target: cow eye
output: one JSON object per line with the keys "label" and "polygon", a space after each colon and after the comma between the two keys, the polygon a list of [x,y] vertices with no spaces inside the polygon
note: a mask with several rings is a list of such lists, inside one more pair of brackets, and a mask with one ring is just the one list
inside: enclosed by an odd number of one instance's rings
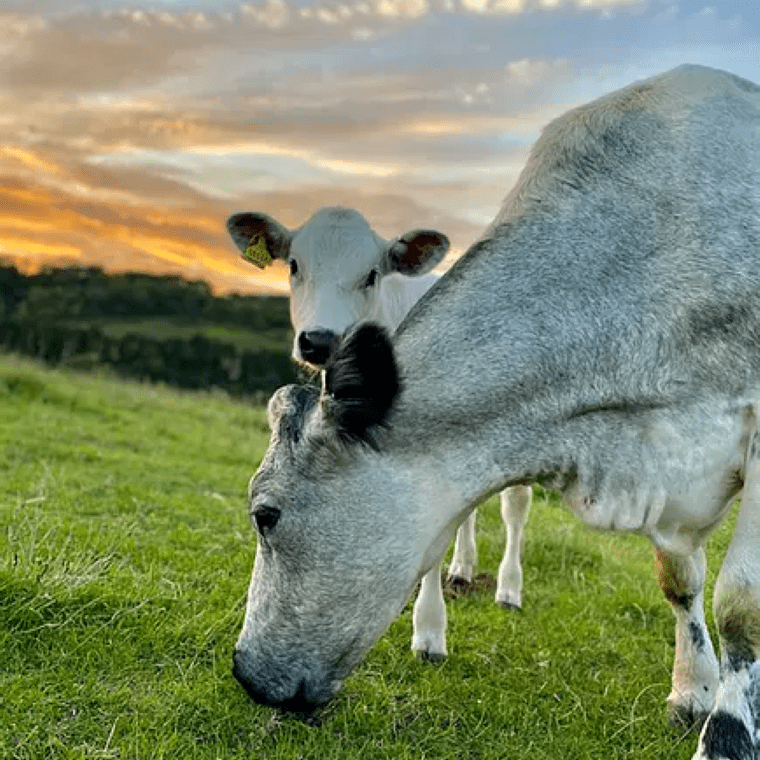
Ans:
{"label": "cow eye", "polygon": [[374,269],[370,271],[370,272],[364,284],[364,287],[367,288],[373,287],[377,282],[378,278],[378,270]]}
{"label": "cow eye", "polygon": [[257,529],[262,535],[274,528],[279,520],[281,513],[279,509],[266,505],[261,505],[254,508],[253,512],[253,516]]}
{"label": "cow eye", "polygon": [[295,276],[298,272],[298,265],[295,259],[290,259],[289,263],[290,273],[291,276]]}

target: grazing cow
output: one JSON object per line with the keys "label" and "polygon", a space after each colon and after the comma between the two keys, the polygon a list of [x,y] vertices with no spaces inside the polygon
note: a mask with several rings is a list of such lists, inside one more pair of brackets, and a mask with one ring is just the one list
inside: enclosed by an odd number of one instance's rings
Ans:
{"label": "grazing cow", "polygon": [[760,755],[760,135],[760,87],[725,72],[685,65],[570,111],[546,127],[492,227],[410,312],[391,341],[380,327],[362,324],[346,336],[325,371],[323,390],[292,386],[280,389],[270,400],[271,445],[250,487],[250,511],[259,539],[243,628],[236,644],[233,671],[255,701],[305,710],[328,699],[402,608],[417,580],[436,562],[462,518],[484,495],[506,486],[536,481],[561,491],[569,508],[588,526],[646,534],[655,545],[663,590],[679,621],[687,618],[701,595],[704,575],[703,544],[741,493],[737,524],[716,583],[714,609],[721,647],[720,669],[704,638],[696,634],[677,647],[675,671],[691,681],[673,686],[710,697],[695,759],[756,760]]}
{"label": "grazing cow", "polygon": [[[292,357],[296,360],[322,369],[339,343],[340,337],[355,323],[374,321],[393,331],[413,305],[439,278],[429,271],[442,260],[449,247],[449,240],[439,232],[424,230],[411,231],[390,242],[376,234],[361,214],[347,208],[322,208],[297,230],[291,231],[266,214],[245,212],[231,216],[227,223],[228,232],[244,257],[251,251],[272,253],[254,258],[252,262],[262,267],[276,258],[286,261],[290,269],[290,312],[295,334]],[[507,543],[498,574],[496,602],[508,608],[521,608],[522,574],[520,555],[523,529],[530,505],[530,486],[518,486],[501,492],[501,510],[506,528]],[[412,649],[419,655],[436,661],[446,656],[446,614],[439,566],[423,577],[420,591],[414,608]],[[457,532],[449,577],[452,582],[471,583],[476,560],[475,525],[476,513],[474,509]]]}

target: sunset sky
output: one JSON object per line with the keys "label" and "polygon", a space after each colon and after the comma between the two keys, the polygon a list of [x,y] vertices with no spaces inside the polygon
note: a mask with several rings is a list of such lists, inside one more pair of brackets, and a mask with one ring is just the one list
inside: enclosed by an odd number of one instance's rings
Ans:
{"label": "sunset sky", "polygon": [[289,226],[298,226],[320,206],[341,204],[359,208],[378,232],[389,238],[415,227],[434,227],[450,235],[456,253],[467,247],[490,221],[513,182],[543,124],[569,108],[631,82],[685,62],[715,66],[760,82],[760,11],[756,2],[669,0],[273,0],[254,2],[51,0],[37,2],[0,0],[0,256],[30,270],[42,264],[102,264],[106,269],[175,272],[209,281],[222,291],[260,292],[285,289],[284,266],[261,272],[241,260],[226,235],[223,222],[232,211],[263,210]]}

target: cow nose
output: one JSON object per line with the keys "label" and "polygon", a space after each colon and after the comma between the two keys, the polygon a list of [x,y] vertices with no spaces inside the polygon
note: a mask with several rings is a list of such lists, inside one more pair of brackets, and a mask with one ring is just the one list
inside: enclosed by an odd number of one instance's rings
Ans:
{"label": "cow nose", "polygon": [[315,700],[307,698],[305,681],[301,681],[294,690],[292,694],[275,696],[256,684],[250,677],[244,664],[244,659],[236,651],[233,655],[233,675],[245,690],[251,699],[258,704],[271,707],[277,707],[290,712],[304,714],[312,713],[322,700]]}
{"label": "cow nose", "polygon": [[264,705],[274,705],[278,702],[269,698],[265,690],[256,686],[253,681],[249,678],[243,663],[242,659],[236,651],[233,656],[233,667],[232,672],[234,677],[243,687],[254,702]]}
{"label": "cow nose", "polygon": [[337,346],[338,342],[338,336],[333,332],[326,330],[314,330],[306,332],[300,332],[298,339],[298,347],[302,359],[316,366],[324,366]]}

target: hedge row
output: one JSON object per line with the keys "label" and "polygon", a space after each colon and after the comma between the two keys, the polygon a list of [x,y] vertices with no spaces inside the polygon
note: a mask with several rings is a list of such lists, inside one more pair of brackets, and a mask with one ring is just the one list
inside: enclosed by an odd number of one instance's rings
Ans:
{"label": "hedge row", "polygon": [[154,339],[143,335],[127,334],[120,338],[108,337],[96,328],[80,329],[30,321],[0,320],[0,349],[34,357],[52,365],[62,364],[82,369],[109,367],[122,376],[155,382],[162,382],[188,389],[221,388],[233,394],[251,395],[269,394],[281,385],[297,381],[290,357],[285,352],[267,351],[242,351],[233,346],[198,335],[188,340],[176,339]]}

